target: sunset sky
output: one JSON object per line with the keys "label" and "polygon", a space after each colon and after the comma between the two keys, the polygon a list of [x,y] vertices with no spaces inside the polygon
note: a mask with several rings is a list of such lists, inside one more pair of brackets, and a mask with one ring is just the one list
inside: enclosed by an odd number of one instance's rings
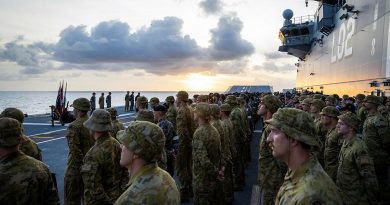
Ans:
{"label": "sunset sky", "polygon": [[231,85],[271,85],[276,90],[294,87],[296,74],[295,64],[297,59],[278,52],[279,45],[278,32],[283,23],[282,11],[288,8],[294,10],[295,17],[314,13],[318,3],[314,1],[309,1],[309,7],[305,7],[304,0],[122,0],[68,0],[64,1],[54,0],[0,0],[0,91],[19,90],[56,90],[60,81],[64,80],[68,82],[68,89],[75,91],[99,90],[114,91],[130,90],[153,91],[175,91],[179,90],[200,91],[224,91]]}

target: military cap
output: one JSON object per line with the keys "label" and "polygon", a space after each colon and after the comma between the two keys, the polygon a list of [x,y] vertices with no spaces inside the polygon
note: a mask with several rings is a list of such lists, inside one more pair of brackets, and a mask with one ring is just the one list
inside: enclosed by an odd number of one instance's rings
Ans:
{"label": "military cap", "polygon": [[167,107],[163,105],[158,105],[153,108],[154,111],[158,111],[167,112]]}
{"label": "military cap", "polygon": [[306,98],[300,103],[303,105],[305,105],[310,106],[310,105],[312,101],[312,99],[310,98]]}
{"label": "military cap", "polygon": [[358,130],[360,122],[356,114],[355,114],[351,112],[347,112],[339,116],[338,117],[338,118],[350,127],[354,129],[354,130]]}
{"label": "military cap", "polygon": [[16,108],[6,108],[0,115],[0,117],[5,117],[12,118],[17,120],[21,123],[23,123],[24,119],[24,115],[22,111]]}
{"label": "military cap", "polygon": [[349,95],[346,95],[346,94],[342,96],[342,99],[346,99],[349,98]]}
{"label": "military cap", "polygon": [[89,111],[91,106],[90,101],[88,99],[84,98],[76,98],[78,99],[74,100],[72,105],[70,106],[73,107],[79,110],[84,111]]}
{"label": "military cap", "polygon": [[363,94],[357,94],[355,98],[356,99],[362,101],[363,101],[366,96]]}
{"label": "military cap", "polygon": [[271,119],[266,121],[265,122],[279,129],[288,136],[293,138],[314,148],[318,148],[322,145],[318,138],[315,134],[315,125],[311,115],[301,110],[293,108],[281,108],[275,113],[273,115]]}
{"label": "military cap", "polygon": [[245,104],[246,102],[245,98],[243,97],[237,97],[237,100],[239,104]]}
{"label": "military cap", "polygon": [[300,96],[299,98],[299,102],[303,102],[303,100],[304,100],[308,97],[304,96]]}
{"label": "military cap", "polygon": [[325,100],[325,101],[329,101],[333,103],[333,104],[336,103],[336,98],[333,96],[327,96]]}
{"label": "military cap", "polygon": [[211,104],[209,105],[210,109],[210,114],[213,118],[218,119],[220,118],[220,107],[216,104]]}
{"label": "military cap", "polygon": [[197,97],[197,101],[200,102],[207,102],[208,99],[209,101],[209,96],[207,95],[201,95]]}
{"label": "military cap", "polygon": [[314,94],[313,97],[313,99],[322,99],[322,95],[320,94]]}
{"label": "military cap", "polygon": [[319,99],[314,99],[313,101],[312,99],[311,106],[313,106],[317,108],[317,109],[321,110],[326,106],[324,101],[323,101]]}
{"label": "military cap", "polygon": [[5,117],[1,117],[0,120],[0,147],[12,147],[17,145],[20,144],[22,137],[22,132],[21,125],[18,120],[11,118]]}
{"label": "military cap", "polygon": [[153,104],[157,104],[156,105],[160,103],[159,99],[156,97],[152,97],[149,102],[149,103]]}
{"label": "military cap", "polygon": [[144,96],[141,96],[137,98],[137,103],[148,103],[148,99]]}
{"label": "military cap", "polygon": [[142,158],[148,162],[156,162],[161,159],[161,155],[163,150],[165,146],[165,137],[163,132],[160,127],[153,123],[145,121],[132,121],[127,128],[127,129],[119,131],[117,134],[117,138],[121,143],[131,151]]}
{"label": "military cap", "polygon": [[139,110],[138,115],[137,113],[136,120],[139,121],[148,121],[154,123],[154,117],[153,112],[148,110],[142,109],[143,110]]}
{"label": "military cap", "polygon": [[109,131],[112,129],[111,118],[110,113],[107,111],[102,109],[98,109],[94,111],[88,120],[87,120],[83,123],[84,127],[90,130],[96,131],[100,132]]}
{"label": "military cap", "polygon": [[208,103],[204,103],[202,102],[197,104],[194,110],[194,114],[195,113],[200,117],[206,120],[210,119],[210,116],[211,112],[210,107]]}
{"label": "military cap", "polygon": [[110,113],[111,119],[116,119],[116,116],[118,116],[117,110],[113,107],[105,109]]}
{"label": "military cap", "polygon": [[324,107],[320,113],[321,115],[325,115],[331,117],[337,118],[340,114],[340,112],[336,107],[332,106],[327,106],[325,107]]}
{"label": "military cap", "polygon": [[378,105],[382,104],[383,100],[381,97],[370,95],[369,95],[364,98],[364,102],[372,103]]}
{"label": "military cap", "polygon": [[232,95],[228,95],[225,100],[225,103],[229,104],[231,106],[236,106],[238,103],[236,96]]}
{"label": "military cap", "polygon": [[189,96],[187,92],[185,91],[179,91],[176,95],[176,97],[180,100],[178,101],[182,101],[187,102],[188,100],[188,96]]}
{"label": "military cap", "polygon": [[171,102],[171,103],[175,101],[174,97],[173,96],[169,96],[167,97],[166,97],[165,101],[167,102]]}
{"label": "military cap", "polygon": [[261,103],[265,105],[268,110],[272,113],[275,113],[282,105],[282,101],[281,103],[280,99],[273,95],[267,95],[262,98],[261,99]]}
{"label": "military cap", "polygon": [[223,104],[220,106],[220,110],[224,112],[229,112],[233,109],[232,108],[229,104],[224,103],[226,104]]}

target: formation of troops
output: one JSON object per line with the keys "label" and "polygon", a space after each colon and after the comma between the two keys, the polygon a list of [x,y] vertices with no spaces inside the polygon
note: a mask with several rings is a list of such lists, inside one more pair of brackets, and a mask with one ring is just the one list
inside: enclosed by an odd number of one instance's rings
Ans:
{"label": "formation of troops", "polygon": [[[263,126],[259,146],[257,184],[260,188],[259,201],[264,204],[390,204],[390,194],[388,174],[390,158],[390,101],[382,97],[359,94],[354,97],[303,93],[299,94],[262,93],[194,95],[192,100],[186,91],[180,91],[174,96],[167,96],[163,103],[156,96],[149,100],[144,96],[128,92],[125,97],[125,112],[136,110],[136,118],[126,128],[117,118],[117,110],[111,107],[111,93],[106,97],[107,109],[104,109],[104,92],[99,99],[100,109],[96,109],[94,93],[91,99],[79,98],[72,103],[75,120],[67,128],[68,158],[64,181],[64,205],[115,204],[178,204],[186,202],[193,198],[194,204],[235,204],[234,191],[242,191],[245,184],[245,168],[251,159],[250,143],[255,126],[259,121]],[[0,204],[60,204],[54,175],[42,161],[41,153],[36,143],[23,134],[24,113],[16,108],[6,108],[0,115]],[[179,181],[178,185],[172,177],[176,175]]]}

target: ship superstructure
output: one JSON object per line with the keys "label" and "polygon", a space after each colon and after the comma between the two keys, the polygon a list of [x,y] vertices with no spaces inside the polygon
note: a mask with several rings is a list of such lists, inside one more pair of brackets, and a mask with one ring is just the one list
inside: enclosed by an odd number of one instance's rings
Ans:
{"label": "ship superstructure", "polygon": [[[283,12],[284,24],[279,33],[282,44],[278,51],[285,52],[298,58],[296,87],[297,91],[306,91],[321,92],[325,94],[344,94],[355,95],[359,93],[381,95],[390,95],[390,52],[388,44],[390,42],[389,29],[390,18],[389,14],[390,8],[390,1],[382,0],[316,0],[318,7],[314,15],[293,18],[293,12],[288,9]],[[314,3],[309,1],[305,0],[306,3]]]}

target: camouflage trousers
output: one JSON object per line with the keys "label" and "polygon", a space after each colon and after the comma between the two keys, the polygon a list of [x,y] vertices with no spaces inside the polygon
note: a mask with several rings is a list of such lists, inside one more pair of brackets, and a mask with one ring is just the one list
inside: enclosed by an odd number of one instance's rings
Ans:
{"label": "camouflage trousers", "polygon": [[176,171],[181,185],[180,188],[181,199],[183,200],[187,200],[188,198],[192,196],[192,149],[190,144],[185,144],[183,143],[179,145],[178,153],[176,157]]}
{"label": "camouflage trousers", "polygon": [[69,166],[66,170],[64,180],[64,205],[80,205],[83,199],[83,190],[84,192],[82,176],[79,169],[75,168],[69,168]]}
{"label": "camouflage trousers", "polygon": [[388,165],[385,163],[378,163],[374,165],[375,171],[377,178],[378,181],[380,198],[383,204],[390,204],[390,191],[388,175]]}
{"label": "camouflage trousers", "polygon": [[234,186],[235,190],[240,190],[244,185],[245,187],[245,163],[244,154],[242,154],[244,149],[243,148],[244,145],[236,145],[237,149],[237,155],[233,160],[233,164],[234,182]]}
{"label": "camouflage trousers", "polygon": [[233,172],[233,166],[232,162],[229,161],[225,166],[225,170],[224,175],[225,177],[223,183],[224,200],[225,202],[223,203],[227,205],[229,204],[233,204],[234,198],[234,191]]}
{"label": "camouflage trousers", "polygon": [[198,185],[194,184],[194,205],[220,205],[224,204],[224,199],[220,197],[223,193],[223,186],[221,182],[214,182],[216,183],[212,183],[205,185]]}

